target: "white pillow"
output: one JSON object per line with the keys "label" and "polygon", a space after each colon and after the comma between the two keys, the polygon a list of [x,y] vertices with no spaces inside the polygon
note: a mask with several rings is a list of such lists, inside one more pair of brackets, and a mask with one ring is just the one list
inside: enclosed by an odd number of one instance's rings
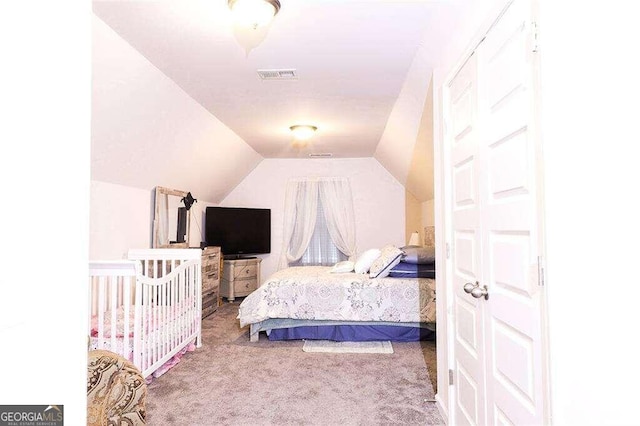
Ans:
{"label": "white pillow", "polygon": [[348,273],[353,271],[355,266],[354,262],[350,261],[343,261],[335,264],[330,271],[330,273]]}
{"label": "white pillow", "polygon": [[361,254],[358,258],[354,266],[354,272],[363,274],[368,273],[371,266],[376,259],[380,256],[381,252],[379,249],[370,249]]}
{"label": "white pillow", "polygon": [[403,252],[398,248],[392,245],[388,245],[382,248],[380,256],[373,263],[370,268],[369,274],[370,278],[382,278],[388,276],[391,269],[399,263],[403,254]]}

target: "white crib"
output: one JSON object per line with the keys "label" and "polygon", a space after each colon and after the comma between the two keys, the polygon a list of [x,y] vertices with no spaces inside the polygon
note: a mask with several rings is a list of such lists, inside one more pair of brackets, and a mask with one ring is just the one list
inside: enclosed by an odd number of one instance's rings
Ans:
{"label": "white crib", "polygon": [[139,249],[129,251],[127,260],[90,262],[89,331],[91,349],[105,349],[119,354],[132,361],[146,378],[177,354],[193,343],[197,347],[201,347],[201,249]]}

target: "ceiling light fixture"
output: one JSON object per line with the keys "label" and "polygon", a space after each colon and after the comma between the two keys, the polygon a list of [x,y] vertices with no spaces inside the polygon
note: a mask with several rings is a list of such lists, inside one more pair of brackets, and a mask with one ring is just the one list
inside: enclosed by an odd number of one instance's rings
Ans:
{"label": "ceiling light fixture", "polygon": [[236,22],[240,25],[255,29],[261,26],[267,25],[279,11],[281,6],[279,0],[228,0],[228,5],[234,15]]}
{"label": "ceiling light fixture", "polygon": [[292,125],[290,129],[296,140],[306,140],[310,139],[317,130],[317,127],[312,125]]}

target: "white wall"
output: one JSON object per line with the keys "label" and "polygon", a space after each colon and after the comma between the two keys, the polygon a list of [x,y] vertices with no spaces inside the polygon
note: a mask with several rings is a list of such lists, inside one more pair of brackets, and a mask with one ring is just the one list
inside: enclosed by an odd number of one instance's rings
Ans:
{"label": "white wall", "polygon": [[86,318],[87,312],[89,169],[90,123],[90,26],[91,2],[62,1],[3,2],[0,17],[0,44],[4,61],[0,79],[0,111],[2,118],[0,129],[0,175],[6,194],[0,214],[5,244],[2,256],[2,274],[0,289],[0,404],[64,404],[64,424],[86,425]]}
{"label": "white wall", "polygon": [[130,186],[148,190],[160,186],[192,192],[195,198],[218,202],[260,162],[262,157],[230,129],[192,98],[94,14],[92,22],[92,39],[91,172],[93,180]]}
{"label": "white wall", "polygon": [[434,162],[433,149],[434,136],[433,129],[433,85],[430,80],[428,91],[424,103],[424,107],[418,133],[413,151],[407,178],[405,184],[407,191],[412,193],[417,200],[422,202],[434,199],[434,177],[433,160]]}
{"label": "white wall", "polygon": [[371,248],[380,247],[386,244],[404,245],[405,201],[405,189],[375,159],[371,158],[355,159],[265,159],[219,204],[231,207],[255,207],[272,209],[272,251],[270,255],[264,255],[262,265],[262,279],[276,271],[282,246],[282,233],[286,183],[289,178],[309,176],[336,176],[349,178],[353,194],[356,226],[356,240],[359,253]]}
{"label": "white wall", "polygon": [[434,212],[435,204],[434,199],[423,202],[421,205],[422,213],[421,218],[422,216],[422,228],[429,226],[434,226],[435,224]]}
{"label": "white wall", "polygon": [[98,181],[91,181],[90,206],[89,212],[90,220],[90,259],[124,259],[128,250],[134,248],[151,248],[151,219],[153,215],[152,190],[146,190]]}
{"label": "white wall", "polygon": [[637,198],[640,169],[638,165],[638,114],[637,101],[640,97],[640,68],[636,56],[640,28],[637,23],[637,4],[620,0],[602,4],[591,2],[563,2],[544,0],[540,6],[540,41],[545,194],[548,304],[550,343],[552,418],[554,425],[638,425],[638,384],[640,380],[640,353],[637,334],[638,290],[638,255],[637,242],[640,235],[640,210]]}
{"label": "white wall", "polygon": [[[129,249],[140,248],[150,248],[152,244],[152,222],[154,214],[154,188],[147,190],[121,185],[97,181],[91,181],[90,206],[89,212],[90,222],[90,232],[89,251],[90,259],[98,260],[119,259],[125,258]],[[214,204],[199,200],[190,208],[190,225],[189,242],[191,247],[199,247],[202,240],[203,224],[203,213],[206,206]]]}
{"label": "white wall", "polygon": [[424,232],[422,224],[422,209],[421,204],[417,198],[409,191],[405,189],[405,244],[408,244],[410,238],[412,233],[417,231],[420,237],[420,241],[424,241]]}
{"label": "white wall", "polygon": [[430,39],[428,44],[421,44],[417,51],[402,87],[401,91],[388,118],[384,131],[376,148],[374,156],[401,183],[405,184],[409,175],[414,149],[419,132],[425,107],[430,109],[430,105],[425,106],[425,100],[429,92],[431,70],[431,65],[428,60]]}

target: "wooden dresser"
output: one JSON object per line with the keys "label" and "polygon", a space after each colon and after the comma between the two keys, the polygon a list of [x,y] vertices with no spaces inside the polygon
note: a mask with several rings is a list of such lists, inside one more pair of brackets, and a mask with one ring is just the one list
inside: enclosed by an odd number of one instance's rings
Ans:
{"label": "wooden dresser", "polygon": [[252,292],[257,289],[260,284],[260,266],[261,258],[244,259],[224,260],[222,279],[220,287],[220,296],[225,297],[230,301],[234,301],[236,297],[243,297],[248,295]]}
{"label": "wooden dresser", "polygon": [[204,247],[202,254],[202,319],[216,311],[219,305],[220,295],[220,286],[221,252],[220,247],[212,247]]}

